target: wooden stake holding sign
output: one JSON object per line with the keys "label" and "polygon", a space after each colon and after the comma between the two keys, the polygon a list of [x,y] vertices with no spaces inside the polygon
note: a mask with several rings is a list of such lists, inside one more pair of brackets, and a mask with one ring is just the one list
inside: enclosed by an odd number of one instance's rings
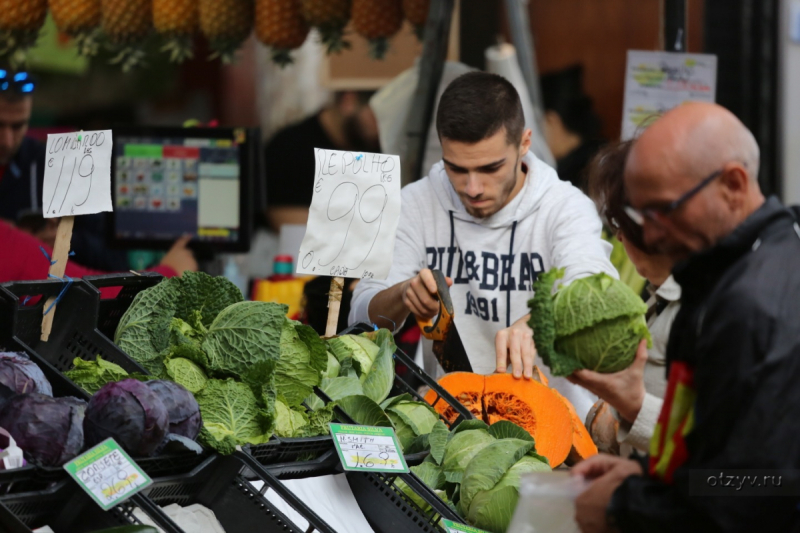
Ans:
{"label": "wooden stake holding sign", "polygon": [[367,279],[387,279],[391,265],[396,232],[400,213],[400,161],[398,156],[379,154],[337,151],[316,148],[315,155],[314,191],[306,231],[300,249],[296,269],[297,274],[333,277],[329,294],[329,311],[325,337],[330,337],[336,334],[345,278]]}
{"label": "wooden stake holding sign", "polygon": [[[49,270],[49,277],[64,278],[66,267],[69,255],[72,233],[74,222],[74,216],[64,216],[59,222],[58,228]],[[55,312],[55,297],[50,297],[46,302],[43,309],[42,331],[41,336],[41,341],[48,341],[52,327],[53,319]]]}
{"label": "wooden stake holding sign", "polygon": [[[70,251],[74,216],[112,211],[110,171],[113,141],[111,130],[48,135],[42,204],[44,218],[60,218],[49,271],[50,277],[66,280],[65,273]],[[51,297],[44,303],[41,340],[48,341],[51,330],[58,298]]]}
{"label": "wooden stake holding sign", "polygon": [[336,335],[342,297],[343,293],[344,279],[343,277],[334,277],[331,281],[328,306],[329,310],[326,327],[325,337],[332,337]]}

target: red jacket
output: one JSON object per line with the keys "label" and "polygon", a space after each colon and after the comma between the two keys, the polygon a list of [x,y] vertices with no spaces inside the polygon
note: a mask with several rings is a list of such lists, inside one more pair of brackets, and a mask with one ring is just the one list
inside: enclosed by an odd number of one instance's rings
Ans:
{"label": "red jacket", "polygon": [[[0,283],[16,281],[43,280],[47,279],[50,265],[40,248],[41,245],[48,253],[52,255],[52,249],[46,245],[42,245],[36,238],[0,220]],[[81,278],[88,275],[106,274],[106,272],[85,268],[70,259],[66,267],[65,275],[74,278]],[[148,270],[157,272],[167,277],[172,277],[178,275],[172,268],[161,265]]]}

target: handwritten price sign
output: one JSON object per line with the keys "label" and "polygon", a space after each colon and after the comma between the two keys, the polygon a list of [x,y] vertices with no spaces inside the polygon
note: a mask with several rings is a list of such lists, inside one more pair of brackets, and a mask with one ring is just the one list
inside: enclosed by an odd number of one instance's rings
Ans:
{"label": "handwritten price sign", "polygon": [[112,149],[112,132],[108,130],[57,134],[48,135],[43,192],[44,218],[91,214],[112,210],[110,176],[110,168]]}
{"label": "handwritten price sign", "polygon": [[92,498],[103,510],[109,510],[153,482],[119,446],[114,440],[109,438],[63,466],[73,478]]}
{"label": "handwritten price sign", "polygon": [[331,423],[330,426],[332,435],[344,469],[355,471],[368,471],[403,473],[409,472],[393,429],[386,427],[350,425]]}
{"label": "handwritten price sign", "polygon": [[307,228],[300,250],[297,273],[338,277],[386,279],[391,268],[395,237],[400,211],[400,161],[398,156],[390,155],[315,149],[315,165],[314,190]]}

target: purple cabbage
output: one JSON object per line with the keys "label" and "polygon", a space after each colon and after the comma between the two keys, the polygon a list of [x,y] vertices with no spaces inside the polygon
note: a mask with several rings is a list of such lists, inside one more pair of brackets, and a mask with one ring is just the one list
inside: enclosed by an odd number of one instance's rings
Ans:
{"label": "purple cabbage", "polygon": [[53,395],[51,384],[45,377],[42,371],[37,364],[30,360],[26,354],[15,352],[0,352],[0,383],[8,387],[13,390],[18,394],[33,393],[37,393],[49,396]]}
{"label": "purple cabbage", "polygon": [[17,446],[23,450],[32,463],[42,466],[60,466],[77,456],[83,447],[84,441],[83,425],[86,402],[72,397],[55,398],[43,394],[31,393],[17,395],[9,399],[0,410],[0,426],[9,432],[16,442]]}
{"label": "purple cabbage", "polygon": [[193,440],[197,438],[202,422],[199,405],[192,394],[181,385],[171,381],[163,380],[152,380],[144,383],[159,397],[167,409],[169,420],[169,433],[179,435]]}
{"label": "purple cabbage", "polygon": [[153,454],[164,439],[169,427],[169,415],[166,407],[156,394],[144,383],[135,379],[128,379],[106,384],[90,399],[84,422],[84,429],[87,446],[93,446],[112,436],[126,451],[135,456],[148,456]]}

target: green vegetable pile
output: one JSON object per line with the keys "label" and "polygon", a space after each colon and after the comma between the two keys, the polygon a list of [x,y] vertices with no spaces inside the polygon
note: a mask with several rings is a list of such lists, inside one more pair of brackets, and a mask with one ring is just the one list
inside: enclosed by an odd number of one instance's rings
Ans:
{"label": "green vegetable pile", "polygon": [[600,372],[611,373],[625,369],[633,362],[638,345],[642,338],[646,338],[650,347],[651,341],[644,315],[648,307],[626,284],[603,273],[575,280],[565,287],[561,287],[552,295],[553,285],[564,276],[564,269],[553,269],[539,276],[534,285],[535,296],[529,301],[531,316],[529,324],[533,330],[537,351],[554,376],[567,376],[579,369],[588,369]]}
{"label": "green vegetable pile", "polygon": [[[430,453],[420,465],[415,466],[410,469],[443,500],[447,503],[469,524],[493,533],[505,533],[519,497],[520,478],[523,474],[535,471],[551,471],[547,458],[536,454],[533,439],[527,431],[508,421],[498,421],[490,426],[479,420],[462,421],[451,433],[441,421],[437,421],[428,438]],[[401,480],[397,480],[400,489],[425,512],[430,511],[430,506]]]}
{"label": "green vegetable pile", "polygon": [[[200,407],[203,421],[199,442],[224,454],[232,453],[237,445],[266,443],[274,434],[280,437],[303,437],[327,434],[333,408],[321,406],[311,413],[302,405],[320,382],[328,364],[325,344],[312,328],[286,318],[286,306],[272,303],[244,301],[238,288],[225,278],[187,272],[182,277],[168,279],[138,294],[118,325],[115,340],[119,347],[155,377],[171,380],[182,385],[194,394]],[[87,377],[80,378],[79,384],[94,388],[107,378],[118,379],[105,361],[98,361],[96,383]]]}
{"label": "green vegetable pile", "polygon": [[[380,388],[380,393],[364,385],[378,368],[381,356],[364,341],[345,336],[329,340],[329,364],[321,387],[356,424],[393,427],[403,452],[406,456],[420,452],[429,452],[421,464],[411,467],[411,471],[467,522],[486,531],[504,533],[516,506],[521,474],[533,471],[550,471],[548,460],[535,452],[534,440],[526,430],[508,421],[499,421],[490,426],[479,420],[464,421],[451,432],[430,404],[415,400],[409,393],[386,399],[391,387]],[[426,514],[432,509],[428,502],[398,478],[394,484]],[[388,331],[379,331],[362,336],[389,343],[391,336]],[[356,368],[368,368],[372,371],[365,377]],[[343,368],[347,368],[346,375],[340,375]],[[366,347],[363,351],[355,346]]]}

